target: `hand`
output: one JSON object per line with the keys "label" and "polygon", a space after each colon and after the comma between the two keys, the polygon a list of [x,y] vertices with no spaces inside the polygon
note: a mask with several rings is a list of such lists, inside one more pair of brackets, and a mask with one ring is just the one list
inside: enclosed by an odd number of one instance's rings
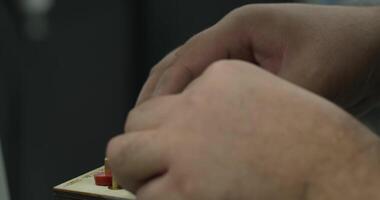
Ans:
{"label": "hand", "polygon": [[380,94],[374,87],[380,84],[380,67],[375,66],[380,64],[379,60],[380,52],[380,12],[379,8],[304,5],[290,4],[255,4],[236,9],[229,14],[214,26],[196,35],[176,50],[170,54],[154,67],[138,99],[138,104],[154,96],[181,92],[189,83],[200,75],[209,64],[220,59],[239,59],[254,63],[271,72],[292,82],[327,98],[356,113],[360,113],[377,100]]}
{"label": "hand", "polygon": [[238,61],[220,61],[213,64],[198,78],[185,88],[182,93],[154,98],[134,108],[129,114],[126,126],[126,133],[111,140],[108,147],[107,153],[112,171],[123,187],[136,193],[139,200],[252,200],[264,200],[279,199],[283,200],[324,199],[352,199],[348,197],[362,197],[356,199],[372,199],[378,195],[379,177],[379,166],[378,159],[380,154],[378,138],[353,118],[331,103],[313,94],[275,76],[251,64]]}

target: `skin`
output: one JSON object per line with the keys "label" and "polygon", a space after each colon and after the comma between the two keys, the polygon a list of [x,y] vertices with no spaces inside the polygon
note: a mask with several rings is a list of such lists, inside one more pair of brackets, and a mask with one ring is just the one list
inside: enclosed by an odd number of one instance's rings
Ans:
{"label": "skin", "polygon": [[211,200],[280,199],[288,200],[351,199],[380,199],[378,188],[380,184],[380,147],[379,138],[345,111],[327,99],[355,112],[363,111],[379,97],[375,88],[380,80],[376,57],[380,51],[380,28],[378,8],[333,7],[279,4],[275,5],[251,5],[234,10],[214,26],[197,35],[167,56],[154,67],[141,93],[136,107],[129,113],[125,128],[125,133],[112,139],[108,145],[107,152],[111,168],[117,180],[124,188],[136,193],[138,200],[183,199]]}
{"label": "skin", "polygon": [[380,48],[380,8],[328,6],[314,6],[298,4],[257,4],[241,7],[231,12],[216,24],[191,38],[183,45],[172,52],[167,56],[152,69],[150,75],[143,88],[138,99],[138,104],[155,96],[181,92],[189,83],[200,75],[212,62],[222,59],[238,59],[253,63],[279,76],[335,102],[355,114],[363,113],[379,100],[379,92],[374,87],[380,84],[380,70],[374,67],[379,66]]}
{"label": "skin", "polygon": [[[117,179],[123,187],[136,193],[139,200],[188,200],[192,199],[203,200],[243,200],[256,199],[260,200],[283,199],[287,200],[320,199],[380,199],[378,188],[380,184],[380,152],[379,139],[351,116],[330,102],[273,75],[251,64],[238,61],[220,61],[213,64],[197,79],[180,94],[159,97],[141,104],[130,112],[126,126],[127,133],[110,140],[107,153],[111,168]],[[359,195],[353,192],[360,190]]]}

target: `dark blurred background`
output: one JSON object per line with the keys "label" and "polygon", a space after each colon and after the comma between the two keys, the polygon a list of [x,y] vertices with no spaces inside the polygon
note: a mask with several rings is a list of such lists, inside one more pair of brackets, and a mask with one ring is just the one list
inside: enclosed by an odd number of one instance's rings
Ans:
{"label": "dark blurred background", "polygon": [[[170,50],[183,43],[187,38],[213,24],[233,9],[245,4],[259,2],[246,0],[230,1],[211,0],[205,1],[189,1],[167,0],[163,1],[145,0],[115,0],[111,1],[89,0],[74,1],[30,0],[0,0],[0,131],[12,200],[30,199],[35,200],[52,199],[51,190],[53,186],[102,165],[106,143],[113,136],[122,132],[126,114],[131,109],[151,67]],[[28,5],[28,1],[40,3],[48,2],[39,8]]]}

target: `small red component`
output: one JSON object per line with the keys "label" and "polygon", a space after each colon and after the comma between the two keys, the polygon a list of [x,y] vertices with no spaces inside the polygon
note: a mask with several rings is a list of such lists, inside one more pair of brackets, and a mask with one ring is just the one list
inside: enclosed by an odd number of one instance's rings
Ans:
{"label": "small red component", "polygon": [[108,173],[101,172],[101,173],[96,174],[94,175],[95,183],[96,185],[101,186],[112,186],[112,174]]}

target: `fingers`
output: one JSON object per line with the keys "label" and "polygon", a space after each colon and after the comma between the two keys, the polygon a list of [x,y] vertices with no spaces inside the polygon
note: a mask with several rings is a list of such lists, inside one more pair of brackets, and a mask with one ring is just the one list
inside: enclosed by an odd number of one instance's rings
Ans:
{"label": "fingers", "polygon": [[157,64],[153,67],[148,78],[143,87],[141,91],[137,100],[136,105],[140,104],[151,97],[151,95],[153,92],[158,81],[161,76],[169,66],[173,63],[177,56],[180,47],[178,47],[166,56]]}
{"label": "fingers", "polygon": [[[249,61],[253,61],[252,50],[250,47],[250,37],[246,36],[246,32],[240,27],[225,23],[220,23],[196,35],[186,42],[174,56],[170,55],[162,61],[165,64],[159,64],[157,68],[156,73],[152,73],[147,82],[139,99],[138,104],[153,96],[178,93],[182,91],[190,82],[201,74],[208,65],[215,61],[222,59],[234,58]],[[161,67],[163,65],[166,67]]]}
{"label": "fingers", "polygon": [[157,129],[163,121],[170,116],[169,113],[173,111],[174,106],[178,103],[179,96],[175,95],[171,95],[169,96],[163,96],[152,99],[141,104],[137,106],[129,112],[125,126],[124,130],[126,133],[130,132],[134,132],[148,130]]}
{"label": "fingers", "polygon": [[139,189],[136,195],[138,200],[179,200],[183,199],[179,193],[176,189],[177,188],[173,183],[171,180],[169,175],[165,175],[155,179],[151,181]]}
{"label": "fingers", "polygon": [[136,192],[145,182],[154,177],[158,177],[166,173],[168,165],[160,140],[158,132],[148,131],[143,132],[136,132],[117,136],[110,141],[107,148],[107,156],[109,159],[109,163],[112,171],[119,183],[126,189],[132,192]]}
{"label": "fingers", "polygon": [[[196,35],[189,40],[178,50],[174,53],[170,54],[156,66],[144,86],[137,103],[138,104],[154,96],[179,93],[191,82],[195,79],[213,62],[223,59],[238,59],[257,64],[266,69],[274,73],[278,73],[282,66],[287,43],[282,28],[277,22],[278,19],[273,17],[274,12],[270,9],[264,9],[259,6],[251,6],[239,8],[233,11],[216,24],[208,29]],[[270,21],[269,25],[265,22]]]}
{"label": "fingers", "polygon": [[221,32],[217,30],[211,28],[206,30],[190,39],[183,47],[180,55],[173,63],[170,67],[168,67],[159,79],[152,94],[154,96],[176,93],[181,92],[185,86],[195,78],[201,74],[204,69],[212,62],[216,60],[228,57],[227,47],[221,36]]}
{"label": "fingers", "polygon": [[[215,62],[208,66],[204,73],[196,79],[191,82],[184,90],[184,93],[194,91],[208,89],[207,93],[218,93],[220,94],[226,91],[226,85],[239,84],[243,83],[250,84],[254,83],[256,84],[265,77],[270,74],[257,66],[257,65],[242,61],[238,60],[220,60]],[[266,78],[265,82],[270,82],[271,79]]]}

